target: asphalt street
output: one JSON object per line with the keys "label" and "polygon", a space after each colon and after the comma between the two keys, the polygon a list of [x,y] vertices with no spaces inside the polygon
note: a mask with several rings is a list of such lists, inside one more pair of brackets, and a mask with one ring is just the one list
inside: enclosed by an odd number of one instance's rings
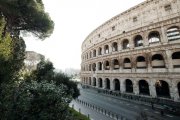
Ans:
{"label": "asphalt street", "polygon": [[[80,88],[80,92],[81,94],[78,98],[78,99],[86,102],[87,103],[95,105],[113,113],[114,113],[120,116],[124,116],[129,120],[135,120],[136,118],[142,111],[146,113],[147,114],[149,119],[154,120],[180,120],[180,116],[176,116],[169,114],[165,113],[162,117],[159,110],[154,110],[149,106],[133,103],[126,100],[116,99],[107,95],[103,94],[101,94],[93,90],[85,89]],[[106,117],[102,120],[110,120],[113,118],[108,118],[104,115],[100,113],[94,112],[96,113],[93,113],[93,110],[74,101],[73,100],[73,104],[76,106],[81,107],[81,111],[83,112],[83,110],[87,112],[84,113],[91,113],[91,117],[92,116],[95,117],[92,119],[97,120],[101,120],[99,119],[103,117],[101,116],[105,116]],[[76,108],[77,110],[77,107]],[[94,116],[93,115],[94,114]]]}

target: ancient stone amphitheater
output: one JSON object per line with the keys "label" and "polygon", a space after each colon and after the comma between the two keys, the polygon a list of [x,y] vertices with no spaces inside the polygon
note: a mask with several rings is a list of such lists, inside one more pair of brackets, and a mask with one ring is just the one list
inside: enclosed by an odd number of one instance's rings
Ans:
{"label": "ancient stone amphitheater", "polygon": [[179,102],[180,100],[180,0],[147,0],[142,3],[133,7],[122,13],[112,18],[101,25],[89,34],[82,44],[82,52],[81,75],[81,81],[83,85],[100,90],[104,90],[128,95],[141,96],[152,98],[157,98]]}

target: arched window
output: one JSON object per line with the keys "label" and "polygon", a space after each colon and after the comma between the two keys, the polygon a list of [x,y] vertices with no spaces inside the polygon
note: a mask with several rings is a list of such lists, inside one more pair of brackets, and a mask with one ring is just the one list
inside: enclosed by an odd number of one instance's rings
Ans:
{"label": "arched window", "polygon": [[93,86],[96,86],[96,79],[97,78],[93,77]]}
{"label": "arched window", "polygon": [[146,62],[144,57],[142,56],[138,56],[136,60],[137,62],[137,68],[146,68]]}
{"label": "arched window", "polygon": [[176,52],[172,54],[172,59],[173,67],[175,68],[179,68],[180,66],[180,51]]}
{"label": "arched window", "polygon": [[152,56],[152,67],[155,68],[164,68],[165,66],[165,64],[163,56],[159,54],[156,54]]}
{"label": "arched window", "polygon": [[98,62],[98,70],[102,70],[102,62]]}
{"label": "arched window", "polygon": [[139,93],[145,95],[149,95],[150,94],[149,90],[149,86],[148,82],[144,80],[140,80],[139,83]]}
{"label": "arched window", "polygon": [[96,57],[96,50],[93,50],[93,57]]}
{"label": "arched window", "polygon": [[160,37],[159,32],[155,31],[152,32],[151,31],[148,37],[149,43],[155,43],[160,41]]}
{"label": "arched window", "polygon": [[107,45],[105,45],[104,49],[104,53],[107,54],[109,53],[109,46]]}
{"label": "arched window", "polygon": [[131,69],[131,62],[129,58],[125,58],[124,61],[124,69]]}
{"label": "arched window", "polygon": [[102,48],[100,46],[98,50],[98,55],[102,55]]}
{"label": "arched window", "polygon": [[158,82],[157,80],[155,84],[156,90],[156,92],[158,97],[166,97],[170,98],[169,86],[167,82],[162,80],[158,80]]}
{"label": "arched window", "polygon": [[116,59],[114,59],[113,62],[114,70],[120,69],[119,68],[119,61]]}
{"label": "arched window", "polygon": [[134,40],[135,47],[143,46],[143,39],[141,35],[137,35]]}
{"label": "arched window", "polygon": [[127,79],[125,80],[126,92],[132,93],[133,91],[133,84],[131,80]]}
{"label": "arched window", "polygon": [[96,71],[96,63],[93,63],[92,67],[93,71]]}
{"label": "arched window", "polygon": [[107,77],[105,80],[105,87],[106,89],[110,89],[110,81]]}
{"label": "arched window", "polygon": [[126,39],[125,39],[122,44],[123,49],[128,49],[129,47],[129,41]]}
{"label": "arched window", "polygon": [[118,79],[114,79],[113,84],[114,82],[114,90],[116,91],[120,91],[120,81]]}
{"label": "arched window", "polygon": [[113,46],[113,51],[118,51],[118,46],[117,42],[115,42],[111,45]]}
{"label": "arched window", "polygon": [[105,61],[105,70],[110,70],[110,66],[109,61]]}
{"label": "arched window", "polygon": [[88,60],[88,52],[86,55],[86,56]]}
{"label": "arched window", "polygon": [[168,30],[167,28],[167,37],[169,41],[171,41],[175,40],[180,39],[180,31],[179,27],[175,26],[172,27],[171,26]]}
{"label": "arched window", "polygon": [[98,84],[99,86],[98,87],[102,88],[103,84],[102,83],[102,79],[100,77],[98,80]]}

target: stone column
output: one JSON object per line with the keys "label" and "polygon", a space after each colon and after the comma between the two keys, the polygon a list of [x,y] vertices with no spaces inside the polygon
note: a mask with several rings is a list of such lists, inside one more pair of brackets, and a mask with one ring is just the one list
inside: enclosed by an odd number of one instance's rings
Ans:
{"label": "stone column", "polygon": [[139,95],[139,88],[138,81],[135,79],[133,82],[133,90],[135,94],[135,95]]}
{"label": "stone column", "polygon": [[134,42],[133,38],[130,38],[129,41],[129,47],[130,49],[134,49]]}
{"label": "stone column", "polygon": [[102,78],[103,85],[103,89],[106,89],[106,85],[105,78]]}
{"label": "stone column", "polygon": [[110,90],[114,90],[113,79],[114,78],[109,78],[110,80]]}
{"label": "stone column", "polygon": [[150,94],[153,98],[157,97],[155,84],[156,82],[156,80],[155,79],[151,79],[150,82],[149,88],[150,92]]}
{"label": "stone column", "polygon": [[112,44],[107,45],[109,46],[109,54],[112,53]]}
{"label": "stone column", "polygon": [[122,43],[121,45],[120,38],[117,43],[118,43],[118,51],[121,51],[122,49]]}
{"label": "stone column", "polygon": [[96,71],[98,71],[98,62],[96,62]]}
{"label": "stone column", "polygon": [[143,39],[144,37],[144,46],[149,46],[148,36],[148,32],[145,32]]}
{"label": "stone column", "polygon": [[120,90],[123,94],[125,91],[125,78],[120,78]]}
{"label": "stone column", "polygon": [[168,43],[167,34],[165,31],[165,30],[163,26],[161,26],[161,33],[160,37],[161,35],[161,40],[163,44],[167,44]]}
{"label": "stone column", "polygon": [[172,52],[169,50],[164,51],[166,52],[167,59],[167,63],[166,64],[168,68],[169,73],[170,72],[173,72],[173,68],[172,57],[171,58]]}

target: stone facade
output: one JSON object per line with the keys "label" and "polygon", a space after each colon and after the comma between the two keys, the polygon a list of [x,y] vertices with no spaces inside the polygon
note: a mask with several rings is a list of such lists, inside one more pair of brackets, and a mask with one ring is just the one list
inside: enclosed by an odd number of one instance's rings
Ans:
{"label": "stone facade", "polygon": [[139,95],[144,95],[149,96],[153,98],[157,97],[165,99],[170,99],[176,101],[180,101],[180,8],[180,0],[146,0],[146,1],[114,17],[103,24],[89,34],[82,44],[81,82],[86,85],[93,86],[97,88],[103,89],[107,89],[124,93]]}

